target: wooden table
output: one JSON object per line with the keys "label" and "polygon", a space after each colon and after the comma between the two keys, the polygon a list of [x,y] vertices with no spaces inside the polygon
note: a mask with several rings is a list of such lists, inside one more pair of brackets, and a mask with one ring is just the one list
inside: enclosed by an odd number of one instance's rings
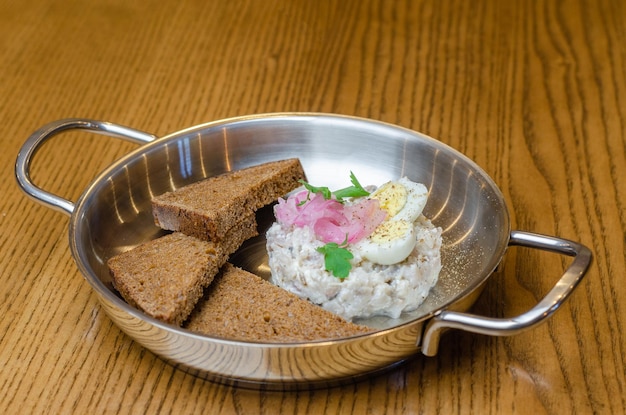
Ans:
{"label": "wooden table", "polygon": [[[626,412],[626,278],[625,253],[626,205],[626,3],[615,0],[461,1],[305,0],[155,1],[0,0],[0,166],[0,413],[306,413],[340,413],[613,414]],[[301,392],[261,392],[213,384],[175,369],[125,336],[107,317],[73,261],[68,248],[67,217],[31,201],[17,188],[13,167],[20,146],[34,130],[53,119],[83,117],[111,121],[160,135],[205,122],[238,115],[282,111],[307,111],[346,114],[382,120],[426,133],[465,153],[486,170],[503,190],[514,228],[568,238],[586,244],[594,253],[594,261],[580,287],[548,323],[513,337],[491,337],[455,331],[444,336],[437,357],[420,356],[386,374],[348,386]],[[127,142],[75,133],[62,136],[41,150],[33,175],[41,186],[75,201],[97,172],[136,146]],[[570,260],[546,253],[514,247],[473,308],[476,313],[497,317],[517,315],[530,308],[554,283]]]}

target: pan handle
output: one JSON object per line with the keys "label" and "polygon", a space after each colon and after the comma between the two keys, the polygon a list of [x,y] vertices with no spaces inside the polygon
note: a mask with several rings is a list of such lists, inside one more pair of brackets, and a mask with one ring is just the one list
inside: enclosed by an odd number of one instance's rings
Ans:
{"label": "pan handle", "polygon": [[18,184],[26,194],[41,203],[55,210],[71,215],[74,209],[74,203],[68,200],[44,190],[34,184],[30,176],[30,167],[33,157],[47,140],[60,133],[71,130],[88,130],[100,134],[124,139],[139,144],[144,144],[156,140],[156,136],[137,130],[106,122],[87,119],[64,119],[49,123],[36,131],[28,138],[21,148],[18,154],[15,167],[15,173]]}
{"label": "pan handle", "polygon": [[559,280],[545,297],[530,310],[516,317],[503,319],[484,317],[471,314],[451,311],[442,311],[431,319],[426,326],[422,340],[421,350],[424,355],[431,356],[436,355],[440,338],[443,331],[450,328],[459,329],[474,333],[498,336],[514,335],[531,328],[547,320],[567,299],[582,279],[587,270],[592,258],[590,250],[581,244],[564,239],[519,231],[513,231],[510,235],[509,245],[534,248],[574,257],[573,261]]}

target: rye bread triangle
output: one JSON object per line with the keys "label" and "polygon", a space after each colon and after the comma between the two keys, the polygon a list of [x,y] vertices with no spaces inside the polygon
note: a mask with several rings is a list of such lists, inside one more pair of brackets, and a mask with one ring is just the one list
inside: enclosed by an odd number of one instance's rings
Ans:
{"label": "rye bread triangle", "polygon": [[180,325],[189,315],[206,288],[212,281],[227,258],[219,245],[213,242],[205,241],[176,232],[148,241],[130,250],[114,256],[107,261],[114,287],[129,304],[139,309],[148,315],[171,324]]}
{"label": "rye bread triangle", "polygon": [[226,173],[199,181],[153,198],[152,209],[155,223],[165,230],[176,231],[205,240],[221,241],[229,230],[238,225],[242,218],[285,195],[300,186],[299,180],[306,180],[302,165],[297,158],[270,162]]}

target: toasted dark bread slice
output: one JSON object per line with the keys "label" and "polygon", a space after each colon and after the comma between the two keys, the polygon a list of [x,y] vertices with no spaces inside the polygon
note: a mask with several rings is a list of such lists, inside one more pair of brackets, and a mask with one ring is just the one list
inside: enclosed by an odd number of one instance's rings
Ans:
{"label": "toasted dark bread slice", "polygon": [[369,332],[371,329],[347,321],[251,273],[226,263],[207,289],[188,320],[183,326],[192,331],[207,335],[236,340],[279,343],[307,341],[348,337]]}
{"label": "toasted dark bread slice", "polygon": [[306,178],[299,159],[288,159],[263,164],[205,179],[153,198],[152,207],[155,223],[163,229],[181,232],[205,240],[219,241],[225,238],[226,233],[240,222],[241,218],[275,201],[280,197],[300,186],[299,180]]}

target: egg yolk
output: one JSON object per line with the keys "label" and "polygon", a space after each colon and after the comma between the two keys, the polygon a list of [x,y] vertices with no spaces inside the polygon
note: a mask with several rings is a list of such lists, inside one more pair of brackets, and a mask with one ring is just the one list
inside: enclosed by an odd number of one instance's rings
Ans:
{"label": "egg yolk", "polygon": [[405,186],[395,182],[389,182],[382,186],[370,195],[370,198],[378,199],[381,209],[387,211],[388,217],[392,217],[402,210],[406,203],[407,202],[408,192]]}
{"label": "egg yolk", "polygon": [[383,244],[397,239],[402,239],[408,233],[409,229],[412,225],[405,221],[389,221],[383,223],[376,228],[374,232],[370,236],[370,240],[375,243],[379,244]]}

